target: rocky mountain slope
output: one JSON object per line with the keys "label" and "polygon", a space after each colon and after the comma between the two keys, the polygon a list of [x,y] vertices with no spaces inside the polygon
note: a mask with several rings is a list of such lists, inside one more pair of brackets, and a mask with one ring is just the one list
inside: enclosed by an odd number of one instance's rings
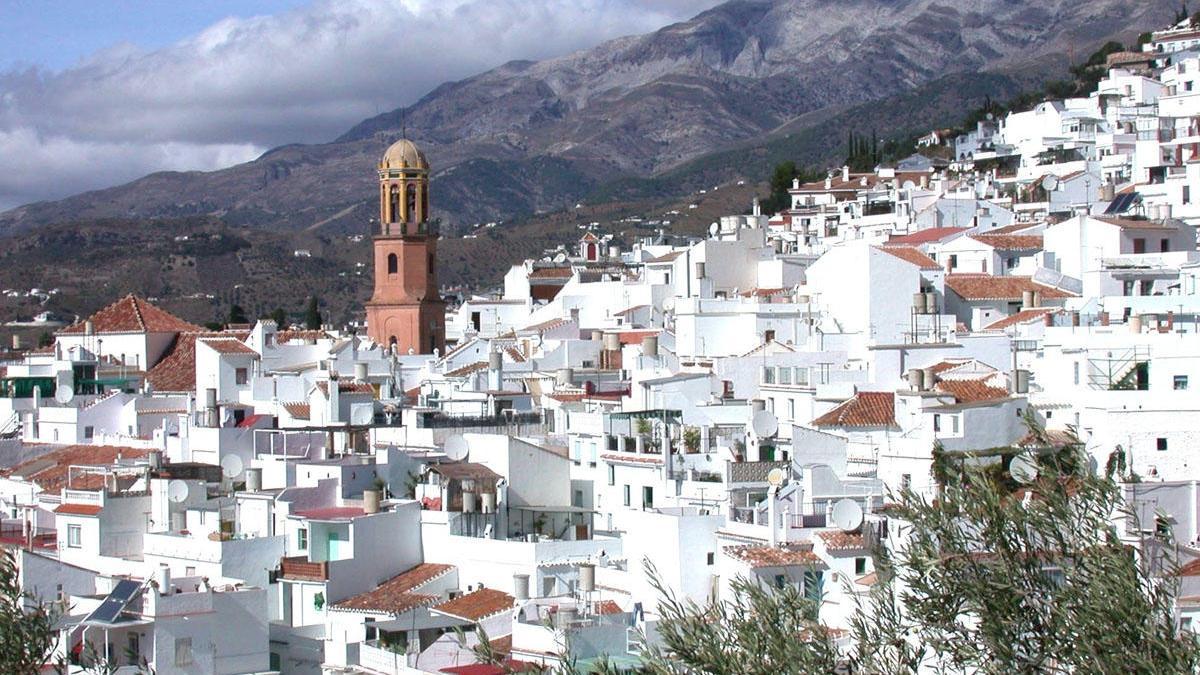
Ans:
{"label": "rocky mountain slope", "polygon": [[[0,227],[16,233],[50,223],[114,217],[128,219],[216,216],[228,225],[339,232],[361,230],[375,211],[372,167],[383,149],[404,130],[427,150],[434,168],[435,213],[452,225],[518,217],[563,208],[590,197],[612,194],[612,186],[670,175],[708,155],[739,165],[735,148],[786,132],[799,135],[855,104],[884,99],[957,74],[1017,71],[1029,63],[1066,65],[1069,54],[1084,54],[1102,39],[1128,36],[1171,19],[1175,0],[1045,0],[1036,3],[1007,0],[733,0],[689,20],[646,35],[623,38],[545,62],[512,62],[466,80],[444,84],[412,106],[365,120],[329,144],[279,147],[248,163],[213,172],[171,172],[154,174],[122,186],[25,206],[0,214]],[[923,122],[918,108],[913,119],[891,118],[894,127]]]}

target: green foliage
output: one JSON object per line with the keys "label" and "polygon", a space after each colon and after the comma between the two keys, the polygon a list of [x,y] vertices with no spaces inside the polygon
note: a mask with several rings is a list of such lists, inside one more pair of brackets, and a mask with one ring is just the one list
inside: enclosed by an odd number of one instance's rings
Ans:
{"label": "green foliage", "polygon": [[279,330],[286,330],[290,325],[290,321],[287,312],[281,308],[275,308],[267,317],[275,323]]}
{"label": "green foliage", "polygon": [[801,183],[819,179],[817,172],[798,166],[795,162],[789,160],[777,164],[772,174],[770,182],[770,195],[760,203],[763,213],[773,214],[791,207],[791,198],[788,191],[792,186],[794,180],[799,179]]}
{"label": "green foliage", "polygon": [[701,438],[701,433],[699,427],[689,426],[683,430],[683,441],[688,452],[696,453],[699,449]]}
{"label": "green foliage", "polygon": [[650,421],[644,418],[638,418],[635,422],[635,429],[637,434],[641,436],[645,436],[650,434],[652,427]]}
{"label": "green foliage", "polygon": [[38,673],[46,666],[58,641],[58,634],[55,627],[62,613],[58,607],[37,601],[30,594],[22,592],[14,555],[10,549],[0,550],[0,672],[22,675],[30,675]]}
{"label": "green foliage", "polygon": [[221,331],[224,327],[224,323],[217,321],[208,321],[203,324],[206,329],[210,331]]}
{"label": "green foliage", "polygon": [[304,321],[306,329],[313,330],[320,330],[323,324],[323,319],[319,309],[319,303],[318,299],[315,295],[310,297],[308,304],[306,308]]}
{"label": "green foliage", "polygon": [[230,306],[227,322],[230,324],[244,324],[249,323],[249,320],[244,309],[240,304],[235,303]]}
{"label": "green foliage", "polygon": [[644,653],[644,671],[657,674],[706,673],[713,675],[774,675],[778,673],[833,673],[839,660],[838,651],[829,632],[817,620],[818,603],[804,596],[798,586],[788,585],[774,590],[741,577],[730,582],[735,600],[711,601],[701,606],[689,600],[681,600],[663,584],[652,563],[645,561],[645,568],[653,586],[660,596],[658,632],[663,646],[650,646]]}
{"label": "green foliage", "polygon": [[47,331],[43,331],[39,336],[37,342],[37,347],[42,348],[47,347],[53,344],[54,340],[53,336]]}
{"label": "green foliage", "polygon": [[869,140],[856,132],[852,131],[848,133],[847,146],[847,154],[844,164],[849,166],[850,170],[856,172],[870,172],[879,164],[881,158],[879,154],[876,134],[872,133]]}

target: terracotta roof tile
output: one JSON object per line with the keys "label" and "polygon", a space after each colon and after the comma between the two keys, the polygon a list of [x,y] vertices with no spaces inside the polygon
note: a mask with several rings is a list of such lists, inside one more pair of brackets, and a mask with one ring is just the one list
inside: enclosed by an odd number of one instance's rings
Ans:
{"label": "terracotta roof tile", "polygon": [[310,419],[310,404],[306,402],[284,402],[282,405],[285,411],[295,419],[302,420],[306,420]]}
{"label": "terracotta roof tile", "polygon": [[854,396],[811,422],[812,426],[849,427],[888,427],[896,425],[894,405],[894,394],[890,392],[859,392]]}
{"label": "terracotta roof tile", "polygon": [[671,262],[683,255],[687,251],[681,250],[673,251],[657,257],[644,261],[645,264],[657,264]]}
{"label": "terracotta roof tile", "polygon": [[433,609],[443,614],[473,622],[510,610],[514,607],[514,598],[506,593],[491,588],[484,588],[432,607]]}
{"label": "terracotta roof tile", "polygon": [[1060,313],[1062,310],[1058,308],[1047,308],[1046,307],[1021,310],[1009,316],[992,323],[984,327],[984,330],[1000,330],[1020,324],[1024,324],[1042,320],[1043,316],[1048,313],[1055,314]]}
{"label": "terracotta roof tile", "polygon": [[756,545],[727,546],[722,550],[729,556],[749,564],[751,568],[798,566],[823,565],[821,559],[811,551],[811,545],[803,544],[775,546]]}
{"label": "terracotta roof tile", "polygon": [[876,247],[879,250],[892,255],[912,264],[923,270],[940,270],[941,266],[935,261],[927,255],[915,247],[908,246],[885,245]]}
{"label": "terracotta roof tile", "polygon": [[455,569],[453,565],[423,563],[382,583],[374,589],[351,597],[333,605],[334,609],[377,612],[398,615],[415,608],[429,606],[437,602],[439,596],[412,592],[429,582],[446,574]]}
{"label": "terracotta roof tile", "polygon": [[[342,379],[338,381],[338,392],[342,394],[374,395],[374,388],[368,383]],[[329,389],[327,381],[321,380],[314,385],[328,398]]]}
{"label": "terracotta roof tile", "polygon": [[44,492],[52,494],[57,493],[67,485],[68,470],[71,465],[100,466],[112,465],[120,457],[124,459],[133,459],[145,457],[148,449],[122,446],[86,445],[72,445],[58,449],[21,463],[1,474],[8,476],[21,476],[26,480],[39,486]]}
{"label": "terracotta roof tile", "polygon": [[235,354],[259,356],[257,352],[237,339],[231,338],[201,338],[200,341],[208,347],[222,354]]}
{"label": "terracotta roof tile", "polygon": [[619,453],[617,454],[602,454],[601,458],[610,462],[620,462],[640,464],[662,464],[663,460],[660,456],[656,455],[625,453]]}
{"label": "terracotta roof tile", "polygon": [[228,338],[230,334],[215,332],[185,332],[178,335],[169,350],[163,357],[146,375],[146,379],[150,384],[152,391],[176,393],[195,391],[195,343],[198,338]]}
{"label": "terracotta roof tile", "polygon": [[981,274],[952,274],[946,276],[945,283],[947,287],[965,300],[991,300],[1020,301],[1024,291],[1039,291],[1043,299],[1064,299],[1076,296],[1059,289],[1037,283],[1029,276],[993,276]]}
{"label": "terracotta roof tile", "polygon": [[101,512],[103,507],[98,505],[86,504],[68,503],[61,505],[54,509],[54,513],[65,515],[94,516]]}
{"label": "terracotta roof tile", "polygon": [[862,534],[838,531],[822,531],[817,533],[824,543],[827,550],[836,551],[862,550],[866,548],[865,538]]}
{"label": "terracotta roof tile", "polygon": [[330,338],[331,336],[323,330],[283,330],[275,333],[275,344],[285,344],[292,341],[305,340],[317,340]]}
{"label": "terracotta roof tile", "polygon": [[1094,219],[1126,229],[1177,229],[1173,222],[1156,220],[1113,217],[1097,217]]}
{"label": "terracotta roof tile", "polygon": [[934,387],[939,391],[952,395],[958,403],[972,403],[984,401],[1008,398],[1010,394],[1006,388],[988,385],[984,379],[949,379],[939,381]]}
{"label": "terracotta roof tile", "polygon": [[996,234],[988,234],[972,235],[971,238],[999,250],[1041,250],[1044,245],[1042,235]]}
{"label": "terracotta roof tile", "polygon": [[174,333],[204,330],[203,328],[179,318],[135,295],[131,294],[96,312],[85,320],[63,329],[59,334],[83,334],[86,329],[87,321],[91,321],[93,329],[97,334],[120,333]]}
{"label": "terracotta roof tile", "polygon": [[989,236],[991,235],[1014,234],[1019,234],[1027,230],[1040,226],[1043,223],[1037,223],[1019,222],[1007,226],[991,229],[981,234]]}
{"label": "terracotta roof tile", "polygon": [[486,361],[478,361],[461,367],[448,372],[444,373],[444,377],[463,377],[487,369],[490,364]]}
{"label": "terracotta roof tile", "polygon": [[556,279],[568,279],[573,276],[573,269],[569,267],[545,267],[532,270],[528,275],[528,279],[533,280]]}
{"label": "terracotta roof tile", "polygon": [[965,231],[968,228],[944,227],[938,227],[936,228],[929,228],[905,235],[890,238],[887,245],[918,245],[940,241]]}

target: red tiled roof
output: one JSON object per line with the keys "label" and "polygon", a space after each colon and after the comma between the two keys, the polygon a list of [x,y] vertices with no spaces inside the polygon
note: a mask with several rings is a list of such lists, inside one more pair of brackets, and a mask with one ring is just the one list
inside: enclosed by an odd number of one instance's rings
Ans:
{"label": "red tiled roof", "polygon": [[275,344],[283,344],[295,340],[315,340],[324,339],[330,337],[325,331],[319,330],[283,330],[275,333]]}
{"label": "red tiled roof", "polygon": [[1062,311],[1060,308],[1047,308],[1043,307],[1030,309],[1021,310],[1009,316],[992,323],[984,327],[984,330],[999,330],[1020,324],[1030,323],[1036,321],[1041,320],[1044,315],[1048,313],[1056,314]]}
{"label": "red tiled roof", "polygon": [[259,356],[257,352],[237,339],[231,338],[206,338],[200,338],[201,342],[207,346],[222,354],[235,354]]}
{"label": "red tiled roof", "polygon": [[619,614],[623,611],[615,601],[611,600],[602,600],[595,605],[595,614],[602,615]]}
{"label": "red tiled roof", "polygon": [[909,246],[886,245],[875,247],[879,250],[887,253],[899,258],[916,266],[923,270],[940,270],[941,266],[935,261],[927,255],[915,247]]}
{"label": "red tiled roof", "polygon": [[1043,248],[1043,237],[1039,235],[997,234],[990,233],[986,234],[972,235],[971,238],[999,250],[1039,250]]}
{"label": "red tiled roof", "polygon": [[489,363],[486,361],[479,361],[461,367],[448,372],[444,373],[444,377],[463,377],[479,371],[485,370],[489,367]]}
{"label": "red tiled roof", "polygon": [[20,475],[30,482],[40,486],[43,491],[51,494],[58,493],[67,483],[68,468],[73,465],[104,466],[113,464],[119,456],[125,459],[133,459],[145,457],[148,449],[122,446],[86,445],[71,445],[47,453],[21,463],[10,469],[0,473],[6,476]]}
{"label": "red tiled roof", "polygon": [[411,592],[427,583],[450,572],[455,566],[441,564],[423,563],[382,583],[374,589],[351,597],[335,604],[334,609],[348,610],[369,611],[398,615],[417,607],[429,606],[437,602],[438,596]]}
{"label": "red tiled roof", "polygon": [[966,230],[968,228],[946,227],[936,227],[922,230],[906,235],[890,238],[887,245],[917,245],[939,241]]}
{"label": "red tiled roof", "polygon": [[723,550],[727,555],[749,564],[751,568],[798,566],[806,566],[823,564],[820,558],[812,552],[811,545],[787,545],[776,547],[761,545],[725,546]]}
{"label": "red tiled roof", "polygon": [[1018,234],[1026,230],[1039,226],[1039,223],[1022,223],[1018,222],[1007,226],[991,229],[981,234],[988,236],[992,235],[1013,234]]}
{"label": "red tiled roof", "polygon": [[102,510],[102,507],[98,505],[84,504],[69,503],[61,505],[54,509],[54,513],[65,515],[94,516],[99,514]]}
{"label": "red tiled roof", "polygon": [[1176,576],[1200,576],[1200,557],[1179,567],[1176,571]]}
{"label": "red tiled roof", "polygon": [[435,606],[433,609],[443,614],[473,622],[510,610],[514,607],[514,598],[506,593],[491,588],[484,588]]}
{"label": "red tiled roof", "polygon": [[286,412],[294,418],[304,420],[310,419],[310,404],[305,402],[284,402],[282,405]]}
{"label": "red tiled roof", "polygon": [[1113,217],[1096,217],[1097,220],[1120,227],[1124,229],[1176,229],[1176,225],[1156,220]]}
{"label": "red tiled roof", "polygon": [[545,279],[568,279],[574,274],[573,269],[569,267],[545,267],[535,269],[528,274],[528,279],[532,280]]}
{"label": "red tiled roof", "polygon": [[[820,193],[831,191],[863,190],[871,187],[879,182],[879,177],[873,173],[849,173],[849,180],[843,181],[841,172],[834,172],[830,178],[830,187],[826,188],[826,183],[824,179],[802,184],[797,188],[789,188],[789,193],[812,192]],[[863,183],[866,178],[866,184]]]}
{"label": "red tiled roof", "polygon": [[190,392],[195,390],[195,344],[197,339],[208,338],[228,337],[228,334],[215,332],[186,332],[178,334],[166,355],[145,374],[153,392]]}
{"label": "red tiled roof", "polygon": [[827,550],[834,551],[857,550],[861,550],[866,547],[864,535],[857,533],[853,533],[838,531],[822,531],[817,534],[823,541]]}
{"label": "red tiled roof", "polygon": [[[342,394],[367,394],[374,395],[374,389],[369,383],[357,382],[349,380],[338,380],[338,391]],[[327,381],[322,380],[316,383],[316,387],[327,397],[329,392]]]}
{"label": "red tiled roof", "polygon": [[619,340],[622,345],[639,345],[643,343],[644,338],[658,335],[661,331],[654,329],[649,329],[645,330],[639,330],[623,331],[619,332]]}
{"label": "red tiled roof", "polygon": [[317,520],[321,521],[330,520],[347,520],[366,514],[361,507],[326,507],[305,510],[296,512],[295,515],[311,520]]}
{"label": "red tiled roof", "polygon": [[946,379],[938,382],[935,386],[937,390],[954,396],[958,403],[970,403],[1007,398],[1010,394],[1006,388],[987,385],[984,379]]}
{"label": "red tiled roof", "polygon": [[991,300],[1020,301],[1024,291],[1039,291],[1043,299],[1063,299],[1075,296],[1064,291],[1037,283],[1030,276],[993,276],[981,274],[952,274],[946,276],[944,285],[965,300]]}
{"label": "red tiled roof", "polygon": [[825,414],[812,421],[812,426],[855,427],[872,427],[895,426],[894,396],[893,392],[860,392]]}
{"label": "red tiled roof", "polygon": [[647,264],[654,264],[671,262],[683,255],[687,251],[681,250],[677,251],[673,251],[657,257],[644,261]]}
{"label": "red tiled roof", "polygon": [[157,307],[137,296],[130,294],[98,311],[87,319],[61,330],[59,334],[83,334],[86,329],[86,322],[91,320],[94,332],[98,334],[117,333],[174,333],[194,331],[203,331],[202,327],[192,324]]}
{"label": "red tiled roof", "polygon": [[526,361],[525,357],[519,350],[514,347],[507,347],[504,351],[514,363],[522,363]]}

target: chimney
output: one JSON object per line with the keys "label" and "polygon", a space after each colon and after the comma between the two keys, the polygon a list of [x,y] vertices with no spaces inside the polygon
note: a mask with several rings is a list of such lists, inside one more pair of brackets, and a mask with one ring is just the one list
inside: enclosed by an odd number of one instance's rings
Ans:
{"label": "chimney", "polygon": [[847,183],[850,179],[850,170],[848,165],[843,165],[842,170],[842,181]]}
{"label": "chimney", "polygon": [[339,375],[334,371],[330,371],[328,377],[327,385],[328,389],[328,417],[327,421],[332,424],[339,421],[340,405]]}
{"label": "chimney", "polygon": [[19,350],[22,348],[21,338],[20,335],[14,334],[12,337],[12,348],[14,351]]}

